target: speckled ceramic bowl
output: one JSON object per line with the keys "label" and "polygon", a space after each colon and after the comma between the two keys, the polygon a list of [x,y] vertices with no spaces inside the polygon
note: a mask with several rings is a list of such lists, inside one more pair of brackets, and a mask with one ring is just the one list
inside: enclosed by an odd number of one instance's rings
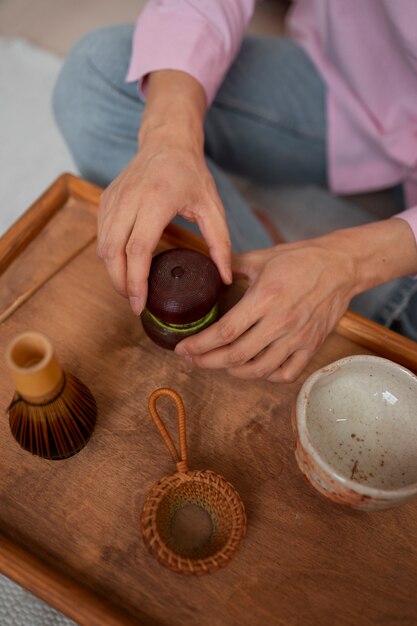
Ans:
{"label": "speckled ceramic bowl", "polygon": [[304,383],[299,393],[293,410],[292,419],[297,441],[295,454],[300,469],[315,488],[333,501],[364,510],[382,510],[400,505],[417,495],[417,377],[407,369],[386,359],[367,355],[358,355],[341,359],[313,373]]}

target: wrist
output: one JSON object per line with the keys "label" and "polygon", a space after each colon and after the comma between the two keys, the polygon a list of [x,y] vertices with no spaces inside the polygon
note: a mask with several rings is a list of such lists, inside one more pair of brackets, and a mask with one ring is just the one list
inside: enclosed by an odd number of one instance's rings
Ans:
{"label": "wrist", "polygon": [[166,145],[176,146],[196,152],[202,153],[204,144],[204,132],[203,127],[206,108],[206,99],[204,90],[198,81],[186,73],[179,71],[164,70],[152,73],[148,78],[147,104],[142,118],[142,122],[138,137],[139,145],[160,143]]}
{"label": "wrist", "polygon": [[342,254],[350,275],[352,284],[352,296],[371,288],[402,276],[417,273],[417,247],[412,230],[404,220],[398,219],[388,219],[356,227],[343,229],[329,234],[321,238],[323,244]]}

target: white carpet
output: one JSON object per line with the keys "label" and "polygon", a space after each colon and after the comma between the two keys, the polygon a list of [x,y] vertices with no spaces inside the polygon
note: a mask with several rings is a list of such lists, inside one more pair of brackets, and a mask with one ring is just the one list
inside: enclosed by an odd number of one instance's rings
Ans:
{"label": "white carpet", "polygon": [[[62,62],[59,58],[22,40],[0,38],[0,234],[9,228],[16,220],[59,174],[65,171],[76,171],[54,123],[50,103],[53,86]],[[0,575],[0,626],[75,626],[73,622],[27,592],[4,576]]]}
{"label": "white carpet", "polygon": [[0,575],[0,622],[1,626],[76,626],[75,623],[42,602],[17,585],[13,583],[7,578]]}
{"label": "white carpet", "polygon": [[54,123],[51,107],[51,93],[62,62],[60,58],[23,40],[0,38],[0,230],[0,234],[7,230],[30,205],[51,183],[60,174],[65,171],[75,172],[75,168],[56,127]]}

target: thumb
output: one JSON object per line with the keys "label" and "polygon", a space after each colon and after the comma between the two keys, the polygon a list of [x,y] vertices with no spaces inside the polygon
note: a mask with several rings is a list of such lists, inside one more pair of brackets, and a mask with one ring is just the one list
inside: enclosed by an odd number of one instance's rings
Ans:
{"label": "thumb", "polygon": [[235,275],[242,275],[248,277],[249,283],[253,283],[257,278],[265,266],[266,263],[277,254],[277,250],[278,246],[273,246],[273,247],[256,250],[241,254],[236,254],[232,255],[232,270]]}
{"label": "thumb", "polygon": [[249,266],[248,262],[246,258],[247,254],[242,254],[232,253],[232,270],[234,275],[238,276],[242,276],[249,277]]}
{"label": "thumb", "polygon": [[249,252],[250,253],[238,254],[232,254],[232,268],[233,274],[237,277],[246,277],[251,284],[259,273],[257,265],[254,261],[254,255],[257,253]]}

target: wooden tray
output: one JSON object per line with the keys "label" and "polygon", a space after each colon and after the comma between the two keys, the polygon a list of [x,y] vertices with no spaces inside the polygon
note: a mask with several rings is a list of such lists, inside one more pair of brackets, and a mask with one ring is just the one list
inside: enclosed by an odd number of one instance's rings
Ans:
{"label": "wooden tray", "polygon": [[[353,353],[377,353],[417,370],[417,345],[354,314],[347,313],[297,383],[289,385],[234,380],[222,372],[192,370],[177,357],[152,345],[126,302],[113,291],[103,265],[95,253],[95,212],[101,190],[72,176],[63,175],[3,237],[0,246],[0,352],[15,334],[31,328],[49,335],[63,364],[92,388],[99,405],[99,422],[92,440],[79,455],[63,462],[49,462],[22,452],[10,435],[7,418],[0,422],[0,571],[79,622],[89,626],[131,625],[212,626],[223,625],[413,624],[417,622],[416,588],[417,584],[417,500],[390,512],[365,514],[335,505],[318,495],[305,481],[294,462],[290,406],[305,376],[324,364]],[[156,387],[169,385],[183,394],[188,417],[190,468],[213,469],[228,478],[242,495],[248,514],[248,534],[237,557],[227,568],[203,578],[189,579],[162,568],[146,551],[139,533],[139,517],[145,493],[162,476],[172,472],[173,465],[146,410],[147,398]],[[203,248],[201,240],[171,226],[161,240],[161,248],[179,245]],[[3,414],[13,394],[12,385],[1,362],[0,391]]]}

